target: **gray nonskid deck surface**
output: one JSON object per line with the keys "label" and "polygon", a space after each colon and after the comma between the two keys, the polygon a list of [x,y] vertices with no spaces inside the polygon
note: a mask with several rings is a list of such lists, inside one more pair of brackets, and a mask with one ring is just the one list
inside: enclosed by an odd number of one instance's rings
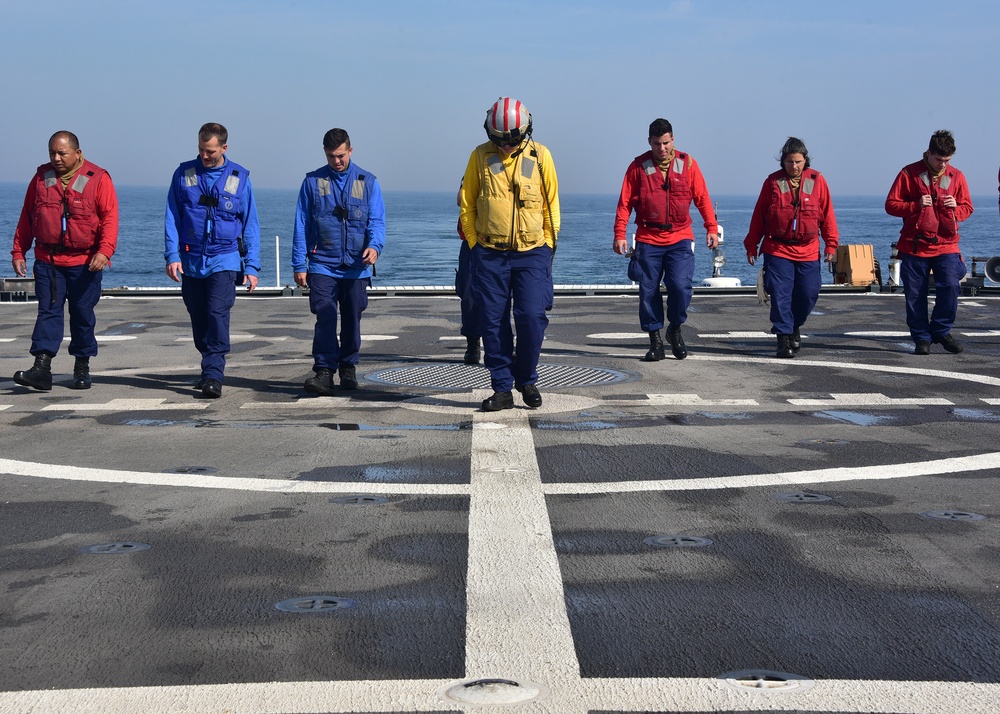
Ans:
{"label": "gray nonskid deck surface", "polygon": [[[306,298],[240,299],[233,312],[233,345],[221,400],[194,392],[198,360],[180,298],[103,298],[98,308],[99,356],[92,360],[93,389],[70,390],[72,359],[64,350],[53,360],[56,385],[47,394],[15,386],[9,375],[27,367],[34,303],[0,303],[0,650],[0,712],[380,712],[419,711],[672,712],[993,712],[1000,700],[1000,561],[997,475],[1000,470],[1000,299],[963,298],[955,334],[967,345],[962,355],[913,356],[899,294],[823,295],[804,331],[802,352],[793,360],[776,360],[766,309],[750,295],[696,295],[685,329],[690,358],[646,364],[635,296],[559,297],[551,314],[539,372],[543,407],[484,414],[477,405],[489,392],[485,368],[463,366],[457,300],[445,297],[373,298],[364,319],[360,391],[316,398],[301,391],[311,368],[312,319]],[[277,609],[290,600],[307,612]]]}

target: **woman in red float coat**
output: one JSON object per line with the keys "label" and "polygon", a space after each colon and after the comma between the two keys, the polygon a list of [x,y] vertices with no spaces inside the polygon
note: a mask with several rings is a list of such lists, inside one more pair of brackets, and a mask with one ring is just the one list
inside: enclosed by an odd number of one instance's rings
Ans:
{"label": "woman in red float coat", "polygon": [[824,242],[823,254],[825,262],[830,262],[836,253],[839,238],[834,212],[827,183],[820,173],[810,168],[810,158],[805,144],[799,138],[789,137],[782,148],[779,162],[783,168],[769,176],[763,184],[744,243],[749,264],[754,265],[758,254],[764,254],[764,285],[771,298],[770,318],[777,338],[777,358],[791,358],[801,347],[800,330],[816,303],[822,282],[820,270],[820,237]]}

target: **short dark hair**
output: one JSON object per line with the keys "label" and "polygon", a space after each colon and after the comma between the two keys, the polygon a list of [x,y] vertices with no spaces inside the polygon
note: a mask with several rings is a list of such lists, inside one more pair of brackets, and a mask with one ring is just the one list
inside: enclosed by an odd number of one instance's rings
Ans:
{"label": "short dark hair", "polygon": [[223,125],[213,122],[203,124],[199,131],[199,141],[204,142],[208,142],[214,137],[218,138],[219,143],[223,145],[227,144],[228,138],[228,131]]}
{"label": "short dark hair", "polygon": [[779,159],[779,163],[783,165],[786,158],[792,154],[802,154],[805,161],[805,167],[809,168],[811,164],[811,160],[806,146],[802,140],[796,137],[789,136],[782,148]]}
{"label": "short dark hair", "polygon": [[931,136],[928,147],[928,153],[944,157],[949,157],[954,155],[956,148],[953,134],[947,130],[938,130]]}
{"label": "short dark hair", "polygon": [[51,147],[52,142],[58,139],[66,139],[68,142],[72,150],[79,150],[80,147],[78,137],[73,133],[65,130],[61,130],[54,133],[50,138],[48,143]]}
{"label": "short dark hair", "polygon": [[668,120],[662,118],[658,118],[649,125],[649,138],[659,137],[665,134],[673,134],[672,125]]}
{"label": "short dark hair", "polygon": [[346,130],[339,128],[334,128],[325,133],[323,140],[323,145],[324,149],[335,149],[339,147],[343,144],[346,144],[348,149],[351,148],[350,138]]}

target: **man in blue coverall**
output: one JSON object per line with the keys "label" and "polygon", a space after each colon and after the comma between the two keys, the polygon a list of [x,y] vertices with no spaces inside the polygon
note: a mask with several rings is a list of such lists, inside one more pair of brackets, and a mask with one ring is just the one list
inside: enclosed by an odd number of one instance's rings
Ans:
{"label": "man in blue coverall", "polygon": [[235,285],[246,285],[250,292],[257,286],[259,269],[259,222],[248,170],[226,158],[228,131],[219,123],[206,123],[198,131],[198,159],[182,163],[174,173],[168,194],[165,218],[165,255],[167,276],[181,284],[182,298],[191,318],[194,342],[202,357],[200,378],[195,387],[209,398],[221,397],[226,357],[230,350],[230,312],[235,302]]}
{"label": "man in blue coverall", "polygon": [[[323,144],[327,165],[307,174],[302,184],[297,202],[292,251],[292,266],[295,282],[302,287],[308,287],[311,312],[316,315],[313,345],[314,375],[305,380],[304,391],[319,395],[332,395],[334,390],[333,371],[338,369],[341,389],[354,391],[358,386],[356,371],[361,345],[360,319],[368,303],[366,288],[370,285],[374,265],[383,249],[385,241],[385,211],[381,191],[376,177],[351,161],[352,149],[349,136],[345,130],[334,127],[324,135]],[[338,342],[338,307],[341,322]]]}

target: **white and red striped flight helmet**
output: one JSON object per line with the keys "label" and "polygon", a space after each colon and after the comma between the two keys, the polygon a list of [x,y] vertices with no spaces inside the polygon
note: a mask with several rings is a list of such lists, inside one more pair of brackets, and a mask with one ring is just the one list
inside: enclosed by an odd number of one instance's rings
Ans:
{"label": "white and red striped flight helmet", "polygon": [[487,116],[484,127],[490,140],[495,144],[508,143],[515,145],[519,144],[525,137],[530,136],[532,129],[532,118],[525,106],[518,100],[508,97],[500,97],[487,112]]}

